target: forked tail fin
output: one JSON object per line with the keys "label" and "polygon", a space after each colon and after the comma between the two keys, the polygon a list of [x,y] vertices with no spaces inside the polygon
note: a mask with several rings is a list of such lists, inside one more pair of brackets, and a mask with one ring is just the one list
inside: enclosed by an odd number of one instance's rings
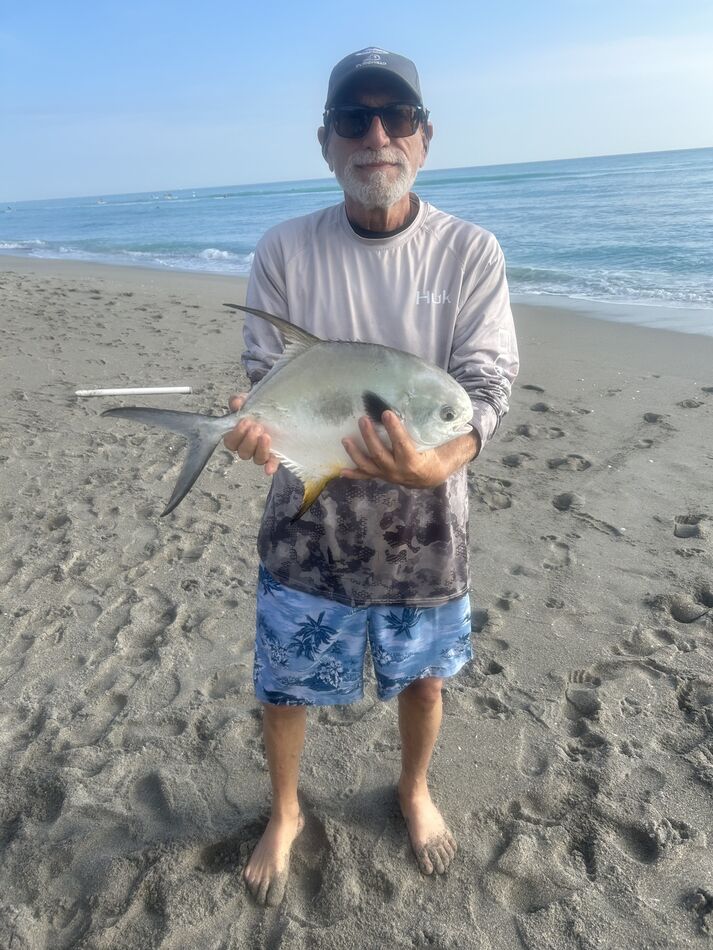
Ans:
{"label": "forked tail fin", "polygon": [[196,413],[139,407],[117,407],[103,412],[102,416],[114,416],[127,419],[148,425],[162,427],[178,434],[187,441],[188,449],[182,468],[170,499],[161,516],[165,516],[175,509],[192,487],[224,434],[228,432],[238,421],[239,413],[230,413],[224,416],[214,417]]}

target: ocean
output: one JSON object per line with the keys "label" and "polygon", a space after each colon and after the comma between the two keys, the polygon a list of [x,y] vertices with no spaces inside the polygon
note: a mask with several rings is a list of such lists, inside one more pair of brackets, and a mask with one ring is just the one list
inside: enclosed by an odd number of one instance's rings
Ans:
{"label": "ocean", "polygon": [[[510,286],[514,299],[600,305],[607,318],[713,335],[713,148],[426,171],[420,173],[414,190],[435,206],[493,231],[505,251]],[[314,180],[12,203],[0,208],[0,254],[67,259],[178,270],[247,275],[257,241],[267,228],[287,218],[307,213],[342,200],[334,179]]]}

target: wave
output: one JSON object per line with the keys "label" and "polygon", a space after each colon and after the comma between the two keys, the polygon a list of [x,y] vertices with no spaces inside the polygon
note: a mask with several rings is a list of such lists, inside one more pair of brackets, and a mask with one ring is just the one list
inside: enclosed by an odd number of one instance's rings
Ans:
{"label": "wave", "polygon": [[21,241],[0,241],[0,251],[15,250],[26,251],[30,251],[38,247],[45,246],[46,242],[39,240],[25,240]]}
{"label": "wave", "polygon": [[670,274],[664,276],[645,272],[616,272],[605,269],[579,269],[575,272],[548,268],[508,265],[507,273],[510,289],[516,293],[535,295],[560,295],[570,297],[624,303],[637,303],[676,307],[713,308],[713,282],[699,278],[697,286],[691,286],[690,279],[678,285],[672,283],[674,276]]}
{"label": "wave", "polygon": [[73,260],[121,266],[138,266],[159,269],[226,274],[245,276],[249,274],[254,256],[253,252],[241,253],[211,247],[196,251],[184,250],[180,251],[165,249],[139,250],[126,248],[113,250],[81,248],[60,244],[53,246],[41,241],[25,241],[21,242],[0,242],[0,253],[12,253],[22,256],[46,259]]}

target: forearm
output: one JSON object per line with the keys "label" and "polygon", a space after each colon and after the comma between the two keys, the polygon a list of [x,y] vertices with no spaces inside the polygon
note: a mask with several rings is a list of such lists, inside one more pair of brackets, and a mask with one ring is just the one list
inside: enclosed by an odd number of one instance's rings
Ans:
{"label": "forearm", "polygon": [[463,435],[439,447],[435,450],[442,467],[444,481],[452,474],[475,458],[479,454],[481,447],[481,442],[479,434],[474,428],[471,433]]}

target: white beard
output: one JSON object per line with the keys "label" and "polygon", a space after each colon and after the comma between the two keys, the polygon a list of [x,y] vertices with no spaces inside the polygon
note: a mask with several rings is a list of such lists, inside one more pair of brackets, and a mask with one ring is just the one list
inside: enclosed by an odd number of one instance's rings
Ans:
{"label": "white beard", "polygon": [[[364,150],[354,153],[350,156],[342,173],[335,173],[338,181],[345,194],[367,209],[388,208],[409,193],[417,174],[417,169],[412,169],[402,153],[386,148],[377,150]],[[378,171],[370,172],[367,181],[362,181],[356,166],[380,162],[398,163],[398,173],[395,179],[392,172]]]}

